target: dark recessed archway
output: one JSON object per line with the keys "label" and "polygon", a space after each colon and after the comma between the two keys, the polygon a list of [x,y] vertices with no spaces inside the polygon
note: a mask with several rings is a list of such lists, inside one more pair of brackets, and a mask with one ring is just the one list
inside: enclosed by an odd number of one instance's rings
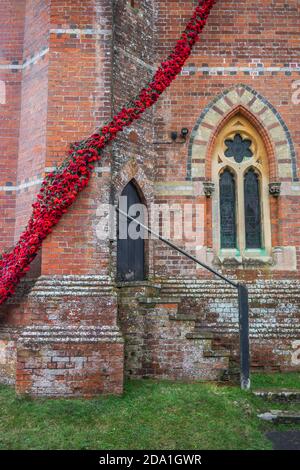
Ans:
{"label": "dark recessed archway", "polygon": [[[125,282],[141,281],[145,279],[145,243],[143,234],[143,230],[134,223],[128,220],[120,214],[118,222],[117,266],[117,275],[118,281]],[[140,193],[132,180],[126,185],[121,194],[119,205],[123,212],[129,213],[131,217],[136,218],[142,223],[144,222],[142,208],[140,207],[143,203]]]}

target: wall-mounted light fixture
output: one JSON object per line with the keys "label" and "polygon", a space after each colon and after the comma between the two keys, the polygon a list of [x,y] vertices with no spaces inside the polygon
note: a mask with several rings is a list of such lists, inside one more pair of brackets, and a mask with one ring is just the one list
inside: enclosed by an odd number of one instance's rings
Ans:
{"label": "wall-mounted light fixture", "polygon": [[172,131],[170,135],[171,135],[171,138],[174,143],[177,139],[178,137],[178,132],[174,131]]}
{"label": "wall-mounted light fixture", "polygon": [[189,132],[188,128],[182,128],[181,131],[181,135],[180,133],[181,137],[185,140],[183,141],[186,141],[187,137],[189,133]]}
{"label": "wall-mounted light fixture", "polygon": [[158,145],[168,145],[176,143],[177,144],[185,144],[189,133],[189,129],[187,128],[182,128],[179,134],[177,131],[173,131],[170,133],[171,141],[165,141],[157,142],[153,142],[153,144]]}

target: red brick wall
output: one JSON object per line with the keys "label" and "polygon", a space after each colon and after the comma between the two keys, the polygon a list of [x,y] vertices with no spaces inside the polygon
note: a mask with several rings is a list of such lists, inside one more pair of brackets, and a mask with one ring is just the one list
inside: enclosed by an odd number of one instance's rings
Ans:
{"label": "red brick wall", "polygon": [[[99,124],[108,120],[111,115],[111,46],[112,22],[111,1],[98,2],[66,1],[51,1],[50,24],[49,91],[47,125],[47,156],[46,165],[51,167],[62,160],[70,142],[87,137]],[[97,274],[108,272],[108,255],[107,248],[97,242],[95,233],[97,222],[95,215],[99,199],[107,202],[109,195],[109,172],[94,177],[90,187],[80,198],[44,245],[42,267],[43,274]],[[104,156],[102,166],[106,168],[109,164]]]}
{"label": "red brick wall", "polygon": [[[2,82],[2,89],[5,94],[0,104],[0,113],[1,115],[0,124],[1,157],[0,162],[0,187],[4,187],[7,185],[15,186],[16,182],[16,172],[18,157],[18,146],[19,130],[21,85],[22,72],[18,67],[22,66],[23,52],[24,16],[25,0],[23,1],[2,1],[0,6],[1,24],[0,38],[1,60],[0,79]],[[0,251],[13,245],[13,241],[15,218],[15,192],[7,192],[0,188],[0,203],[1,211],[0,234]]]}
{"label": "red brick wall", "polygon": [[24,395],[54,397],[84,397],[88,398],[102,394],[106,395],[111,394],[120,395],[123,391],[123,344],[119,343],[78,344],[70,342],[68,344],[40,345],[39,350],[29,345],[21,346],[18,351],[18,367],[16,377],[16,390],[18,394]]}
{"label": "red brick wall", "polygon": [[[46,134],[48,87],[48,57],[47,50],[49,46],[48,40],[49,20],[49,1],[34,0],[26,3],[24,36],[23,57],[26,65],[23,70],[22,77],[21,106],[19,143],[19,154],[17,172],[17,181],[18,185],[30,184],[28,188],[23,187],[17,192],[16,205],[16,216],[15,241],[26,224],[31,212],[31,206],[39,186],[31,183],[41,179],[44,174],[46,149]],[[27,64],[29,60],[33,61],[32,65]]]}
{"label": "red brick wall", "polygon": [[[31,210],[31,204],[46,170],[63,160],[66,150],[71,142],[89,135],[99,123],[106,121],[111,115],[111,48],[112,14],[110,1],[91,2],[57,1],[46,2],[26,1],[24,44],[24,59],[30,61],[23,67],[21,119],[17,126],[20,131],[18,170],[18,183],[23,185],[17,194],[16,223],[16,235],[24,228]],[[16,348],[12,327],[22,327],[26,324],[47,323],[58,326],[62,324],[67,325],[62,342],[67,341],[68,327],[74,323],[82,325],[86,323],[103,325],[108,335],[106,345],[99,347],[93,343],[98,339],[85,337],[82,352],[86,363],[84,369],[75,376],[74,382],[86,382],[88,390],[81,390],[82,394],[106,392],[118,393],[122,392],[123,370],[123,357],[122,346],[114,343],[109,334],[110,329],[116,324],[116,302],[112,290],[101,289],[106,280],[100,277],[75,281],[69,277],[66,292],[60,294],[62,279],[50,283],[53,289],[50,299],[48,295],[49,284],[39,286],[43,301],[36,303],[27,297],[22,287],[15,297],[1,309],[0,332],[5,348],[3,354],[9,363],[4,368],[9,372],[13,367],[6,345],[11,340]],[[109,247],[96,239],[97,224],[96,211],[99,201],[108,202],[110,173],[108,158],[104,156],[102,163],[104,170],[97,170],[89,188],[79,199],[66,217],[43,246],[41,270],[37,261],[30,274],[37,277],[41,271],[42,275],[107,274],[109,266]],[[47,362],[41,365],[34,362],[34,353],[29,353],[32,378],[39,376],[39,367],[48,370]],[[96,378],[97,362],[103,362],[103,370],[108,366],[103,376]],[[67,377],[70,373],[67,368],[58,375]],[[74,290],[80,288],[79,297],[73,296]],[[69,298],[70,304],[61,300]],[[49,352],[53,345],[48,345]],[[56,394],[50,390],[49,395]],[[86,299],[88,291],[91,295]]]}
{"label": "red brick wall", "polygon": [[[157,2],[141,1],[132,8],[130,2],[118,2],[113,13],[108,2],[80,2],[45,2],[27,2],[25,31],[22,26],[20,4],[14,9],[5,8],[5,14],[20,15],[14,22],[22,32],[16,35],[17,27],[11,33],[17,37],[5,42],[20,50],[13,55],[26,60],[49,47],[49,52],[21,72],[8,72],[12,78],[22,75],[22,101],[20,126],[11,133],[10,143],[5,144],[6,153],[19,145],[16,138],[20,128],[18,174],[16,182],[22,184],[42,177],[45,165],[50,167],[62,159],[69,142],[86,135],[100,122],[107,120],[111,114],[111,94],[114,110],[118,109],[151,75],[155,50],[157,62],[166,56],[192,11],[194,2]],[[145,188],[147,203],[153,196],[152,181],[186,181],[188,145],[166,146],[152,145],[155,140],[168,139],[171,130],[179,130],[184,126],[192,130],[202,110],[222,91],[238,83],[249,85],[269,100],[283,118],[289,128],[297,153],[300,145],[300,136],[296,125],[300,107],[291,102],[292,85],[299,72],[270,72],[265,67],[295,64],[300,42],[296,33],[299,21],[299,3],[290,1],[287,7],[270,1],[261,3],[257,8],[249,7],[249,2],[239,2],[239,8],[234,8],[231,1],[221,1],[215,6],[201,41],[196,47],[187,65],[192,67],[192,71],[179,77],[153,111],[146,113],[142,121],[123,137],[118,139],[114,147],[113,192],[121,191],[126,176],[136,177]],[[108,173],[101,181],[101,192],[97,175],[90,187],[74,206],[43,247],[43,274],[97,273],[107,272],[109,265],[108,250],[95,242],[95,209],[99,200],[107,200],[109,177]],[[292,220],[297,199],[288,197],[282,204],[282,219],[279,224],[282,245],[299,245],[299,230]],[[16,209],[16,236],[27,221],[31,203],[37,189],[37,185],[19,191]],[[13,223],[14,192],[8,194],[2,191],[3,205],[6,214],[2,222],[6,235],[1,239],[5,247],[9,245],[11,235],[8,229]],[[257,75],[241,70],[229,72],[226,67],[248,67],[261,64],[261,72]],[[9,153],[5,165],[6,176],[3,184],[12,179],[14,158]],[[16,96],[7,112],[14,123],[17,111],[17,93],[10,93]],[[214,66],[225,68],[214,75],[196,68]],[[114,48],[111,49],[111,22],[115,23]],[[139,170],[136,175],[128,167],[133,162]],[[276,233],[278,224],[274,223],[273,240],[280,235]],[[102,165],[109,167],[108,154]],[[24,49],[19,41],[24,32]],[[157,202],[167,202],[169,197],[162,197]],[[152,132],[153,117],[155,122],[155,136]],[[156,272],[161,275],[159,259]],[[158,251],[158,259],[166,257]],[[180,274],[175,266],[173,274]],[[83,220],[86,230],[81,230]],[[236,33],[232,39],[232,27]],[[182,198],[176,195],[176,203]]]}
{"label": "red brick wall", "polygon": [[[196,46],[186,66],[192,68],[180,76],[160,101],[155,112],[155,134],[167,140],[171,130],[179,131],[183,126],[192,131],[200,115],[216,96],[235,85],[242,84],[250,86],[268,100],[282,117],[290,132],[298,156],[300,148],[300,135],[297,123],[300,117],[300,105],[293,103],[293,83],[299,79],[299,71],[294,68],[300,65],[299,61],[300,41],[298,33],[300,24],[300,6],[298,1],[284,2],[263,1],[258,4],[247,1],[235,2],[228,0],[216,2],[201,40]],[[158,2],[158,15],[156,49],[158,62],[165,57],[183,28],[196,2],[190,1]],[[291,197],[282,194],[280,201],[280,220],[272,220],[273,241],[275,245],[280,235],[280,244],[284,246],[296,246],[299,258],[299,227],[295,213],[299,206],[299,191],[291,190],[295,195]],[[170,181],[186,182],[188,165],[188,141],[186,145],[162,146],[158,148],[156,180],[161,182]],[[162,248],[156,251],[155,270],[158,275],[179,275],[185,276],[187,267],[183,262],[183,270],[163,261],[168,259],[168,250]],[[298,272],[281,273],[272,272],[271,276],[280,277],[299,277]],[[206,241],[213,228],[211,216],[206,222]],[[157,197],[158,202],[174,202],[174,195]],[[288,67],[280,71],[273,71],[270,67]],[[205,203],[209,212],[209,201],[200,198],[199,202]],[[201,155],[208,166],[207,155]],[[246,273],[238,273],[244,277],[248,278]],[[253,271],[247,274],[253,278]],[[261,275],[270,276],[267,271]],[[218,66],[218,71],[210,69]],[[179,196],[175,202],[181,202]],[[279,226],[280,234],[276,233]],[[282,177],[281,181],[287,180]],[[299,168],[299,158],[297,162]]]}

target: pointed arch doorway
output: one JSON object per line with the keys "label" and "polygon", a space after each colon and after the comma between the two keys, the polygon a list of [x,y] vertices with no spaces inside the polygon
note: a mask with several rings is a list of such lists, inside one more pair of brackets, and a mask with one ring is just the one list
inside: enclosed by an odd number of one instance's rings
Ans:
{"label": "pointed arch doorway", "polygon": [[[145,280],[145,242],[142,229],[121,215],[118,218],[118,230],[117,253],[117,279],[121,282],[128,282],[141,281]],[[144,223],[144,216],[142,208],[143,202],[138,190],[133,181],[130,181],[123,190],[119,202],[119,206],[123,212],[127,212],[132,217],[139,220],[139,222]]]}

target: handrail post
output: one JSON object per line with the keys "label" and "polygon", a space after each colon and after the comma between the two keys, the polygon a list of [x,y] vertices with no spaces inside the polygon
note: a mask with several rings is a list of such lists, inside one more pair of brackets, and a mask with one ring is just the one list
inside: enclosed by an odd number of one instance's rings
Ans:
{"label": "handrail post", "polygon": [[239,324],[240,346],[240,382],[242,390],[250,390],[250,359],[249,336],[249,309],[248,290],[246,286],[242,284],[238,284],[238,294],[239,316]]}

